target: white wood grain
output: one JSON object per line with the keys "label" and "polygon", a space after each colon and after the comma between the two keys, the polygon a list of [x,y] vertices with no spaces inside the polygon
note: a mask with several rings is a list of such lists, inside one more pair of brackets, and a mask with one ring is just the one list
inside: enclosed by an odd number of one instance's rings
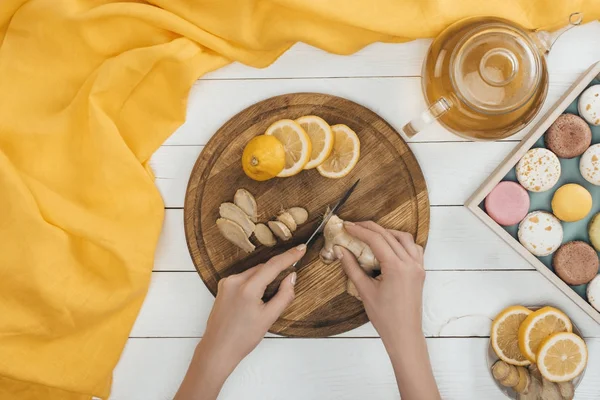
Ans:
{"label": "white wood grain", "polygon": [[[421,91],[421,83],[419,77],[391,77],[351,78],[344,77],[340,78],[313,79],[237,80],[199,81],[193,86],[189,96],[186,121],[164,144],[169,145],[204,145],[221,126],[237,113],[257,102],[276,95],[297,92],[319,92],[343,97],[356,102],[376,112],[399,131],[403,125],[421,113],[426,107]],[[552,75],[548,96],[543,108],[543,112],[560,97],[573,81],[578,77],[578,72],[565,75]],[[463,141],[458,136],[453,135],[436,123],[408,141],[415,142],[440,141]],[[509,139],[519,139],[529,130],[525,129]]]}
{"label": "white wood grain", "polygon": [[[540,274],[536,271],[428,271],[424,291],[424,304],[423,327],[425,333],[428,337],[467,336],[489,336],[490,322],[499,311],[512,304],[537,305],[554,305],[565,311],[579,327],[583,334],[588,337],[600,337],[600,326]],[[196,272],[154,272],[152,278],[149,293],[131,333],[131,337],[198,337],[203,335],[207,319],[214,300]],[[374,337],[378,334],[369,323],[340,336],[355,337]]]}
{"label": "white wood grain", "polygon": [[[465,201],[489,175],[515,146],[515,142],[455,142],[451,143],[413,143],[409,146],[415,154],[423,171],[427,183],[430,202],[433,206],[442,205],[462,205]],[[188,181],[193,166],[203,146],[162,146],[153,156],[150,163],[156,177],[156,184],[160,191],[166,206],[170,208],[182,208]]]}
{"label": "white wood grain", "polygon": [[[531,265],[518,255],[514,250],[483,224],[464,207],[431,207],[430,214],[431,221],[429,239],[426,251],[426,269],[431,270],[453,270],[534,269]],[[187,247],[183,225],[183,209],[166,209],[163,228],[156,253],[154,271],[196,271]]]}
{"label": "white wood grain", "polygon": [[[427,256],[428,275],[425,289],[424,330],[427,335],[433,365],[444,399],[502,399],[485,368],[486,339],[466,336],[488,336],[491,317],[509,304],[553,304],[566,311],[589,339],[590,363],[576,399],[597,399],[600,390],[600,327],[537,272],[482,224],[461,207],[432,207],[431,230]],[[157,184],[167,207],[181,208],[191,169],[202,147],[221,125],[242,109],[267,97],[297,91],[316,91],[349,98],[377,112],[398,130],[424,107],[419,78],[422,62],[430,41],[426,39],[404,44],[374,44],[351,56],[332,55],[304,44],[297,44],[267,69],[253,69],[235,63],[203,77],[191,90],[186,123],[171,136],[150,161],[157,175]],[[168,210],[156,258],[152,282],[147,298],[114,376],[112,400],[155,400],[171,399],[183,376],[197,340],[202,334],[214,299],[193,269],[182,230],[182,209]],[[340,337],[314,340],[267,338],[242,364],[229,380],[219,399],[338,399],[379,399],[398,398],[392,372],[386,355],[373,327],[369,323]],[[433,206],[461,205],[514,146],[514,142],[497,143],[415,143],[411,145],[424,171]],[[595,22],[569,31],[558,41],[549,57],[550,89],[544,108],[548,108],[591,63],[600,60],[600,24]],[[415,142],[462,141],[437,125],[415,138]],[[527,129],[510,139],[519,139],[527,133]]]}
{"label": "white wood grain", "polygon": [[[318,339],[314,340],[292,339],[266,339],[240,365],[228,380],[220,396],[219,400],[244,400],[249,399],[272,400],[378,400],[399,398],[390,362],[383,346],[379,339]],[[111,400],[165,400],[172,399],[184,375],[198,339],[130,339],[120,362],[115,371]],[[484,338],[447,338],[427,340],[434,372],[443,400],[502,400],[506,398],[496,387],[487,369],[486,358],[488,340]],[[583,380],[576,393],[576,400],[597,400],[600,389],[600,357],[591,357]],[[600,339],[587,339],[590,354],[598,354],[600,350]]]}
{"label": "white wood grain", "polygon": [[[250,68],[238,63],[234,63],[219,70],[206,75],[203,79],[209,80],[216,79],[296,78],[314,77],[367,76],[420,76],[422,64],[431,39],[420,39],[409,43],[397,44],[375,43],[354,54],[346,56],[334,55],[302,43],[295,45],[269,67],[264,69]],[[550,71],[554,74],[577,74],[584,70],[593,62],[600,60],[600,47],[597,40],[600,35],[600,23],[595,21],[572,29],[563,35],[551,51],[548,62]]]}

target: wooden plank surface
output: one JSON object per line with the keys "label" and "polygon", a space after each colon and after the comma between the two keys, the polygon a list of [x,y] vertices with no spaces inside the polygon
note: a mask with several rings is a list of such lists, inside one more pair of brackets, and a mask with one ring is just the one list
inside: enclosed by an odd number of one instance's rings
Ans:
{"label": "wooden plank surface", "polygon": [[[466,200],[514,147],[517,142],[459,142],[443,143],[434,142],[430,143],[413,143],[409,144],[421,167],[427,183],[431,206],[451,205],[461,206]],[[199,146],[163,146],[153,156],[150,164],[156,176],[156,182],[167,208],[182,208],[188,181],[193,166],[203,147]]]}
{"label": "wooden plank surface", "polygon": [[[600,326],[565,296],[551,283],[536,271],[486,271],[482,264],[483,271],[428,271],[424,291],[424,313],[423,328],[426,335],[430,337],[467,336],[488,336],[491,321],[498,312],[511,304],[538,305],[554,305],[563,310],[570,316],[586,337],[600,337]],[[214,299],[194,270],[189,272],[154,272],[150,289],[143,307],[131,333],[131,337],[201,337]],[[378,335],[369,323],[342,335],[349,337],[375,337]]]}
{"label": "wooden plank surface", "polygon": [[[531,265],[521,257],[509,246],[467,210],[459,206],[442,206],[430,208],[430,231],[426,254],[426,269],[431,270],[505,270],[534,269]],[[185,240],[183,224],[183,213],[181,209],[166,209],[163,228],[156,253],[154,271],[195,271]]]}
{"label": "wooden plank surface", "polygon": [[[205,76],[191,89],[186,122],[153,157],[152,164],[158,174],[157,184],[169,208],[158,249],[151,289],[120,364],[115,372],[112,400],[165,400],[171,398],[183,376],[197,339],[202,334],[213,299],[193,270],[183,235],[181,208],[190,170],[201,148],[218,128],[233,115],[254,102],[278,94],[299,91],[316,91],[345,97],[371,108],[398,129],[424,107],[419,78],[422,60],[430,41],[426,39],[404,44],[374,44],[351,56],[332,55],[303,44],[296,45],[268,69],[258,70],[235,64]],[[590,364],[576,399],[598,399],[600,385],[600,328],[539,274],[482,224],[460,206],[529,129],[525,130],[506,143],[455,143],[463,141],[437,126],[413,139],[418,143],[410,144],[423,169],[435,205],[431,211],[431,235],[426,257],[428,271],[424,327],[428,335],[445,337],[428,339],[436,376],[445,399],[503,399],[484,368],[486,339],[469,336],[487,336],[491,317],[502,308],[515,302],[534,303],[549,302],[564,308],[590,339]],[[398,398],[387,358],[372,326],[366,325],[340,338],[312,340],[268,338],[239,368],[228,382],[221,399],[250,400],[277,399],[336,399],[353,400]],[[570,30],[558,41],[549,57],[550,88],[545,111],[591,63],[600,60],[600,23],[595,22]]]}
{"label": "wooden plank surface", "polygon": [[[240,365],[227,382],[219,400],[246,400],[250,399],[271,400],[384,400],[399,398],[391,366],[380,339],[266,339]],[[197,341],[193,339],[178,338],[174,339],[130,339],[120,363],[115,372],[112,400],[128,400],[171,399],[184,374]],[[441,339],[428,339],[428,347],[434,371],[443,399],[472,400],[505,400],[504,394],[497,390],[486,368],[485,359],[488,342],[487,338],[445,338]],[[576,394],[576,400],[597,400],[600,377],[600,357],[591,357],[585,377]],[[592,354],[600,354],[600,339],[587,340]]]}

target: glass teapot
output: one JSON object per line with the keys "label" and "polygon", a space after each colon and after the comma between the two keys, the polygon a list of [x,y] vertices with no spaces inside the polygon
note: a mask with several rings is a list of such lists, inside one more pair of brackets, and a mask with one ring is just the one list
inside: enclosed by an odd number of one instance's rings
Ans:
{"label": "glass teapot", "polygon": [[494,140],[511,136],[528,124],[540,110],[548,89],[548,73],[545,57],[558,37],[567,30],[582,23],[582,13],[570,14],[568,25],[553,33],[542,31],[530,31],[515,23],[504,19],[492,17],[474,17],[461,20],[446,28],[432,43],[428,51],[422,70],[422,88],[429,108],[422,115],[405,125],[402,130],[408,137],[412,137],[434,120],[438,120],[447,129],[462,137],[478,140]]}

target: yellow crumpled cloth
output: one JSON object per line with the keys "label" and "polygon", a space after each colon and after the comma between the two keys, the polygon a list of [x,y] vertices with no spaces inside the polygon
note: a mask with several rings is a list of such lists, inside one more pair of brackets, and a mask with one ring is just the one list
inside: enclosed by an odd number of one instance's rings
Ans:
{"label": "yellow crumpled cloth", "polygon": [[151,155],[184,120],[188,92],[195,79],[234,60],[256,67],[266,67],[295,42],[302,41],[334,53],[350,54],[375,41],[395,42],[434,36],[453,21],[472,15],[495,15],[513,19],[528,27],[548,26],[565,20],[572,11],[585,11],[587,20],[600,18],[598,1],[457,0],[327,0],[165,0],[145,1],[79,0],[0,0],[0,400],[78,400],[109,396],[112,371],[117,362],[147,290],[153,264],[153,257],[163,218],[163,205],[146,164]]}

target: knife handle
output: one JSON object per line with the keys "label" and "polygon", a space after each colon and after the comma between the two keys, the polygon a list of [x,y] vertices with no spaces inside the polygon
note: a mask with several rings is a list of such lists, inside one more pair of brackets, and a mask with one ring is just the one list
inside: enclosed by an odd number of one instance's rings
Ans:
{"label": "knife handle", "polygon": [[277,277],[276,277],[274,281],[269,284],[265,290],[262,300],[266,302],[272,298],[277,292],[282,281],[292,272],[296,271],[295,264],[282,271]]}

